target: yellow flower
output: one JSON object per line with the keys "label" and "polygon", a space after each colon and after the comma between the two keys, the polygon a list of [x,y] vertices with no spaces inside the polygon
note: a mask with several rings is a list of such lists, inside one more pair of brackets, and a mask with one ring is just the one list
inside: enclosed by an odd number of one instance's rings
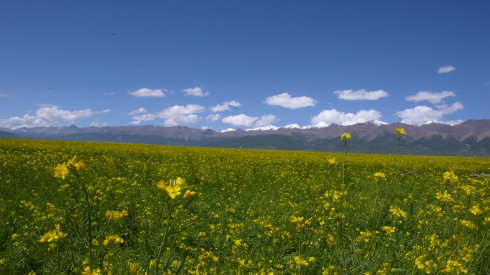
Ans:
{"label": "yellow flower", "polygon": [[128,216],[128,214],[127,210],[118,211],[114,211],[108,210],[105,215],[109,220],[118,220],[126,216]]}
{"label": "yellow flower", "polygon": [[196,192],[188,190],[184,193],[183,198],[183,199],[187,199],[196,194]]}
{"label": "yellow flower", "polygon": [[59,178],[65,179],[65,178],[69,171],[67,166],[64,164],[58,164],[55,169],[54,177]]}
{"label": "yellow flower", "polygon": [[337,163],[337,162],[335,158],[336,157],[333,157],[328,160],[329,164],[333,165]]}
{"label": "yellow flower", "polygon": [[443,192],[445,193],[441,193],[437,192],[435,196],[436,198],[437,199],[442,202],[454,202],[454,199],[453,199],[451,194],[446,191]]}
{"label": "yellow flower", "polygon": [[107,247],[112,243],[116,244],[120,244],[124,242],[124,239],[116,235],[111,235],[113,236],[106,236],[106,238],[103,242],[103,244],[106,248]]}
{"label": "yellow flower", "polygon": [[64,239],[68,234],[61,232],[60,225],[61,224],[57,224],[56,226],[55,224],[55,229],[49,231],[42,236],[41,237],[39,241],[42,242],[49,242],[54,241],[60,239]]}
{"label": "yellow flower", "polygon": [[404,128],[398,128],[394,130],[396,134],[402,136],[402,135],[406,135],[406,132]]}
{"label": "yellow flower", "polygon": [[361,242],[368,243],[370,238],[370,237],[374,234],[368,231],[364,232],[365,231],[361,231],[359,236],[356,240],[356,241]]}
{"label": "yellow flower", "polygon": [[348,133],[343,133],[340,138],[342,142],[343,141],[346,141],[352,138],[352,136]]}
{"label": "yellow flower", "polygon": [[302,259],[298,256],[297,256],[293,258],[295,259],[294,260],[297,266],[300,267],[304,267],[309,265],[309,264],[306,260]]}
{"label": "yellow flower", "polygon": [[131,275],[135,275],[137,274],[138,266],[140,266],[136,263],[129,262],[129,272]]}
{"label": "yellow flower", "polygon": [[455,172],[449,171],[443,173],[443,177],[444,181],[447,181],[451,183],[454,183],[458,181],[458,177],[453,173]]}
{"label": "yellow flower", "polygon": [[170,198],[175,199],[175,197],[181,194],[181,190],[184,186],[186,181],[179,177],[178,178],[174,180],[170,180],[168,185],[165,185],[164,181],[159,181],[157,184],[157,188],[167,193],[167,194]]}
{"label": "yellow flower", "polygon": [[389,208],[389,212],[394,216],[398,217],[405,218],[407,217],[407,213],[398,207],[394,206],[390,206]]}
{"label": "yellow flower", "polygon": [[181,194],[180,190],[182,189],[178,186],[167,186],[166,185],[165,190],[170,198],[175,199],[175,197]]}
{"label": "yellow flower", "polygon": [[483,212],[479,207],[478,205],[474,205],[470,208],[470,212],[474,215],[479,215],[483,213]]}
{"label": "yellow flower", "polygon": [[84,271],[82,271],[81,275],[100,275],[102,274],[100,269],[97,269],[93,270],[89,267],[85,267]]}
{"label": "yellow flower", "polygon": [[387,226],[383,226],[382,229],[385,233],[386,235],[390,236],[396,232],[397,230],[397,228],[395,227]]}

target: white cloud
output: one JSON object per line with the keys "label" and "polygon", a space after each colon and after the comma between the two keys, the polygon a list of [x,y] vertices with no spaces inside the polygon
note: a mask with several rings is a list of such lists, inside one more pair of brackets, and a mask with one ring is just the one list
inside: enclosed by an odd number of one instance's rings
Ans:
{"label": "white cloud", "polygon": [[230,116],[224,117],[222,120],[223,123],[232,124],[230,125],[238,126],[251,127],[258,118],[257,117],[253,117],[243,114],[238,114],[240,115]]}
{"label": "white cloud", "polygon": [[420,125],[430,123],[454,123],[454,121],[450,122],[445,122],[441,120],[444,116],[455,112],[464,108],[463,104],[457,102],[449,106],[447,105],[442,105],[436,106],[436,109],[426,106],[416,106],[416,107],[397,112],[397,116],[401,118],[403,123],[414,125]]}
{"label": "white cloud", "polygon": [[163,91],[159,89],[154,89],[142,88],[137,90],[127,93],[135,97],[164,97],[165,95]]}
{"label": "white cloud", "polygon": [[440,103],[443,99],[451,96],[455,96],[455,93],[451,91],[444,91],[439,93],[435,92],[425,91],[419,91],[417,94],[405,97],[407,101],[410,101],[416,102],[423,101],[428,101],[432,103],[433,104]]}
{"label": "white cloud", "polygon": [[191,124],[196,122],[201,118],[197,114],[205,111],[205,107],[198,105],[193,104],[189,104],[185,106],[175,105],[165,109],[158,113],[157,112],[157,117],[164,119],[164,125],[169,126],[175,126],[185,124]]}
{"label": "white cloud", "polygon": [[145,108],[141,107],[128,113],[130,115],[134,115],[143,113],[147,113],[148,112]]}
{"label": "white cloud", "polygon": [[297,97],[293,97],[287,93],[281,93],[283,94],[274,95],[266,98],[265,103],[269,105],[274,105],[279,106],[290,109],[295,109],[313,106],[318,102],[312,98],[304,96]]}
{"label": "white cloud", "polygon": [[243,114],[239,114],[239,115],[232,116],[228,116],[223,118],[222,121],[224,123],[230,124],[234,126],[253,127],[258,128],[266,126],[270,126],[270,124],[275,122],[279,120],[275,115],[264,115],[259,118],[260,117],[254,117]]}
{"label": "white cloud", "polygon": [[211,114],[207,116],[206,119],[206,120],[213,121],[213,122],[221,119],[221,116],[218,114]]}
{"label": "white cloud", "polygon": [[182,90],[182,92],[184,92],[186,96],[197,96],[201,97],[209,95],[209,92],[205,92],[204,94],[203,90],[199,87],[195,87],[191,88],[187,88]]}
{"label": "white cloud", "polygon": [[337,94],[339,99],[350,100],[376,100],[383,97],[385,97],[389,94],[387,92],[383,90],[367,91],[364,89],[358,90],[354,90],[351,89],[347,90],[338,90],[333,93]]}
{"label": "white cloud", "polygon": [[29,128],[34,127],[40,127],[61,126],[68,125],[80,120],[91,117],[94,115],[110,113],[111,109],[107,109],[100,111],[93,111],[90,109],[85,109],[73,111],[63,110],[55,105],[41,105],[36,111],[34,115],[26,114],[21,117],[12,117],[5,119],[0,119],[0,127],[14,129],[25,127]]}
{"label": "white cloud", "polygon": [[381,119],[381,113],[378,111],[373,109],[369,110],[361,110],[356,113],[349,113],[339,112],[333,108],[329,110],[325,110],[321,112],[316,116],[312,117],[311,124],[316,127],[324,127],[328,126],[333,123],[340,125],[351,125],[371,121],[375,121]]}
{"label": "white cloud", "polygon": [[258,128],[270,125],[273,123],[278,121],[279,119],[274,115],[262,115],[255,123],[255,127]]}
{"label": "white cloud", "polygon": [[438,73],[440,74],[444,73],[448,73],[455,70],[456,68],[452,66],[442,66],[438,69]]}
{"label": "white cloud", "polygon": [[240,102],[233,100],[231,101],[226,101],[222,104],[219,104],[217,105],[209,108],[213,112],[218,112],[230,110],[230,106],[233,107],[237,107],[241,106]]}
{"label": "white cloud", "polygon": [[93,121],[90,125],[90,127],[104,127],[108,126],[108,123],[107,122],[103,122]]}
{"label": "white cloud", "polygon": [[134,125],[138,125],[143,121],[151,121],[157,118],[158,117],[154,114],[146,113],[144,114],[140,114],[132,116],[133,121],[129,122],[129,123]]}
{"label": "white cloud", "polygon": [[0,93],[0,98],[10,97],[10,95],[4,93]]}

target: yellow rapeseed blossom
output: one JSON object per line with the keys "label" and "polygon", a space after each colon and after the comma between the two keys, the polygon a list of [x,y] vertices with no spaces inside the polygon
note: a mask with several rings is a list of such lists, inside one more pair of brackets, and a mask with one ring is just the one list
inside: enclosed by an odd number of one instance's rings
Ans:
{"label": "yellow rapeseed blossom", "polygon": [[104,239],[103,244],[106,248],[107,247],[112,243],[116,244],[120,244],[124,242],[124,239],[116,235],[112,235],[110,236],[106,236],[105,241]]}
{"label": "yellow rapeseed blossom", "polygon": [[460,262],[452,260],[448,260],[444,269],[440,271],[443,273],[453,274],[457,274],[468,273],[468,271]]}
{"label": "yellow rapeseed blossom", "polygon": [[372,233],[368,231],[361,231],[358,238],[356,238],[356,241],[366,243],[370,242],[369,241],[371,236],[373,236],[373,233]]}
{"label": "yellow rapeseed blossom", "polygon": [[331,165],[333,165],[337,163],[336,159],[334,158],[336,157],[331,157],[333,158],[328,159],[328,163]]}
{"label": "yellow rapeseed blossom", "polygon": [[396,217],[407,218],[407,213],[398,207],[394,206],[390,206],[389,208],[389,212],[394,216]]}
{"label": "yellow rapeseed blossom", "polygon": [[382,172],[375,172],[373,175],[374,179],[377,180],[386,180],[386,175]]}
{"label": "yellow rapeseed blossom", "polygon": [[435,195],[436,199],[442,202],[454,202],[454,199],[453,199],[451,194],[446,191],[443,192],[445,193],[441,193],[437,192]]}
{"label": "yellow rapeseed blossom", "polygon": [[394,130],[396,134],[402,136],[402,135],[406,135],[407,134],[404,128],[398,128]]}
{"label": "yellow rapeseed blossom", "polygon": [[343,133],[340,138],[342,142],[343,141],[346,141],[352,138],[352,136],[348,133]]}
{"label": "yellow rapeseed blossom", "polygon": [[65,179],[65,178],[68,174],[69,173],[69,169],[68,169],[67,165],[63,164],[58,164],[55,169],[54,177],[59,178]]}
{"label": "yellow rapeseed blossom", "polygon": [[458,181],[458,177],[453,173],[455,172],[449,171],[443,173],[443,177],[444,181],[451,182],[449,183],[454,183]]}
{"label": "yellow rapeseed blossom", "polygon": [[174,180],[170,180],[168,185],[165,184],[164,181],[160,181],[157,183],[157,187],[161,190],[167,193],[167,194],[171,199],[175,199],[176,197],[177,196],[181,194],[181,191],[185,184],[185,180],[181,179],[183,178],[178,177],[178,178]]}
{"label": "yellow rapeseed blossom", "polygon": [[470,209],[469,211],[474,215],[481,215],[483,212],[478,205],[473,205]]}
{"label": "yellow rapeseed blossom", "polygon": [[50,242],[55,241],[59,239],[63,239],[68,235],[65,233],[61,232],[60,228],[60,224],[56,224],[58,225],[55,225],[55,229],[51,230],[47,232],[42,236],[41,237],[39,241],[42,242]]}
{"label": "yellow rapeseed blossom", "polygon": [[105,214],[106,218],[109,220],[118,220],[126,216],[128,216],[128,214],[127,210],[117,211],[107,210]]}
{"label": "yellow rapeseed blossom", "polygon": [[95,269],[93,270],[89,267],[85,267],[84,271],[81,272],[82,275],[100,275],[102,274],[100,269]]}
{"label": "yellow rapeseed blossom", "polygon": [[309,263],[305,260],[298,256],[296,256],[295,258],[294,256],[294,261],[297,266],[301,268],[301,267],[305,267],[309,265]]}
{"label": "yellow rapeseed blossom", "polygon": [[386,235],[390,236],[396,232],[397,230],[397,228],[395,227],[387,226],[383,226],[382,229],[385,233]]}

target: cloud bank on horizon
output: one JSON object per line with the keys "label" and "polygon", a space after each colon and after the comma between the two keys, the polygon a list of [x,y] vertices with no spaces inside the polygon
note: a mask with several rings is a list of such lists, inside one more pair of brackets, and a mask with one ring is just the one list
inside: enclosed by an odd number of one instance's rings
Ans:
{"label": "cloud bank on horizon", "polygon": [[[208,107],[197,104],[173,105],[156,112],[150,112],[143,106],[125,113],[132,118],[128,125],[139,125],[147,123],[170,127],[175,126],[192,126],[199,122],[221,122],[221,125],[228,125],[234,127],[243,127],[247,129],[276,129],[280,127],[273,125],[281,120],[276,114],[266,114],[255,116],[242,113],[235,115],[222,116],[220,113],[236,109],[243,105],[235,100],[230,100]],[[459,120],[444,121],[445,116],[456,112],[465,108],[461,102],[455,102],[450,105],[444,103],[444,99],[457,96],[455,92],[451,91],[433,92],[424,90],[405,97],[406,102],[416,102],[428,101],[432,106],[421,105],[397,111],[396,114],[402,123],[414,125],[420,125],[430,123],[440,123],[453,125],[463,122]],[[72,110],[65,110],[56,105],[42,104],[33,114],[27,113],[23,116],[0,119],[0,128],[12,129],[38,127],[67,126],[78,122],[82,120],[100,116],[110,113],[112,109],[105,109],[101,111],[94,111],[90,109]],[[291,127],[295,125],[302,128],[317,127],[327,127],[333,124],[346,125],[369,122],[384,124],[381,112],[375,109],[361,109],[354,113],[339,111],[335,109],[325,109],[311,116],[310,124],[301,126],[296,123],[290,123],[282,127]],[[263,103],[272,107],[276,106],[292,110],[315,106],[319,101],[307,96],[292,96],[287,92],[266,97]],[[364,89],[356,90],[336,90],[332,93],[337,95],[339,100],[356,101],[368,100],[373,101],[389,96],[387,91],[383,90],[368,91]],[[158,97],[164,97],[163,89],[140,88],[127,94],[131,96],[147,98]],[[181,90],[187,95],[200,97],[207,96],[209,92],[204,93],[200,87]],[[92,121],[90,125],[95,127],[108,126],[106,122]],[[225,128],[229,131],[235,128]],[[207,125],[200,128],[209,128]]]}

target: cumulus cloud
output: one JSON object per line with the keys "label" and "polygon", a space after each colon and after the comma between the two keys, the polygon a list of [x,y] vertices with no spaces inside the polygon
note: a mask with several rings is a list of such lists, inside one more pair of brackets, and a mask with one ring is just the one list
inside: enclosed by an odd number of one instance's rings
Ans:
{"label": "cumulus cloud", "polygon": [[455,70],[456,68],[452,66],[442,66],[438,69],[438,73],[440,74],[444,73],[448,73]]}
{"label": "cumulus cloud", "polygon": [[455,96],[455,93],[452,91],[445,91],[437,93],[438,92],[423,91],[419,91],[417,94],[405,97],[407,101],[410,101],[416,102],[423,101],[428,101],[434,104],[440,103],[443,99],[451,96]]}
{"label": "cumulus cloud", "polygon": [[192,88],[187,88],[182,90],[182,92],[184,92],[186,96],[194,96],[203,97],[209,95],[209,92],[203,92],[203,90],[199,87],[194,87]]}
{"label": "cumulus cloud", "polygon": [[255,123],[255,127],[262,127],[268,125],[272,125],[270,124],[274,123],[278,121],[278,118],[274,115],[262,115]]}
{"label": "cumulus cloud", "polygon": [[141,124],[142,121],[151,121],[157,118],[158,117],[154,114],[146,113],[142,114],[140,114],[132,116],[133,121],[129,122],[129,123],[133,125],[137,125]]}
{"label": "cumulus cloud", "polygon": [[211,114],[207,116],[206,119],[206,120],[213,121],[213,122],[221,119],[221,116],[218,114]]}
{"label": "cumulus cloud", "polygon": [[213,112],[218,112],[230,110],[230,106],[233,107],[237,107],[241,106],[240,102],[233,100],[231,101],[226,101],[222,104],[219,104],[217,105],[209,108]]}
{"label": "cumulus cloud", "polygon": [[154,89],[143,88],[127,93],[130,95],[136,97],[164,97],[165,95],[163,91],[159,89]]}
{"label": "cumulus cloud", "polygon": [[61,109],[55,105],[41,105],[33,115],[27,114],[21,117],[12,117],[5,119],[0,119],[0,127],[11,129],[15,129],[25,127],[30,128],[35,127],[39,127],[62,126],[72,124],[77,121],[100,114],[106,114],[112,111],[109,108],[101,111],[93,111],[90,109],[86,109],[71,111]]}
{"label": "cumulus cloud", "polygon": [[141,107],[128,113],[130,115],[134,115],[143,113],[147,113],[148,111],[143,107]]}
{"label": "cumulus cloud", "polygon": [[164,126],[175,126],[185,124],[191,124],[196,122],[201,118],[197,114],[205,111],[205,107],[200,105],[192,104],[185,105],[187,106],[176,105],[169,107],[156,114],[160,118],[164,119]]}
{"label": "cumulus cloud", "polygon": [[330,125],[334,123],[340,125],[350,125],[372,121],[378,121],[381,117],[381,113],[378,111],[373,109],[369,110],[361,110],[356,113],[348,113],[340,112],[334,109],[326,110],[321,112],[315,116],[311,119],[311,124],[316,127],[325,127]]}
{"label": "cumulus cloud", "polygon": [[230,125],[238,126],[251,127],[258,118],[256,117],[249,116],[244,114],[238,114],[240,115],[230,116],[224,117],[222,120],[223,123],[232,124]]}
{"label": "cumulus cloud", "polygon": [[347,90],[338,90],[333,93],[337,94],[339,99],[348,100],[376,100],[383,97],[385,97],[389,94],[386,91],[382,90],[368,91],[364,89],[358,90],[354,90],[351,89]]}
{"label": "cumulus cloud", "polygon": [[436,106],[436,109],[426,106],[417,106],[413,108],[407,109],[397,112],[397,116],[401,118],[401,122],[404,123],[414,125],[420,125],[430,123],[447,123],[451,124],[453,122],[445,122],[441,120],[444,116],[455,112],[464,108],[463,104],[456,102],[450,106],[446,105],[440,105]]}
{"label": "cumulus cloud", "polygon": [[313,106],[318,102],[312,98],[306,96],[294,97],[293,97],[287,93],[283,93],[281,94],[275,95],[268,97],[265,99],[265,103],[269,105],[274,105],[279,106],[290,109],[295,109]]}
{"label": "cumulus cloud", "polygon": [[264,115],[260,117],[254,117],[243,114],[238,114],[240,115],[230,116],[224,117],[222,120],[223,123],[226,123],[234,126],[251,127],[261,127],[272,124],[273,123],[279,120],[275,115]]}

